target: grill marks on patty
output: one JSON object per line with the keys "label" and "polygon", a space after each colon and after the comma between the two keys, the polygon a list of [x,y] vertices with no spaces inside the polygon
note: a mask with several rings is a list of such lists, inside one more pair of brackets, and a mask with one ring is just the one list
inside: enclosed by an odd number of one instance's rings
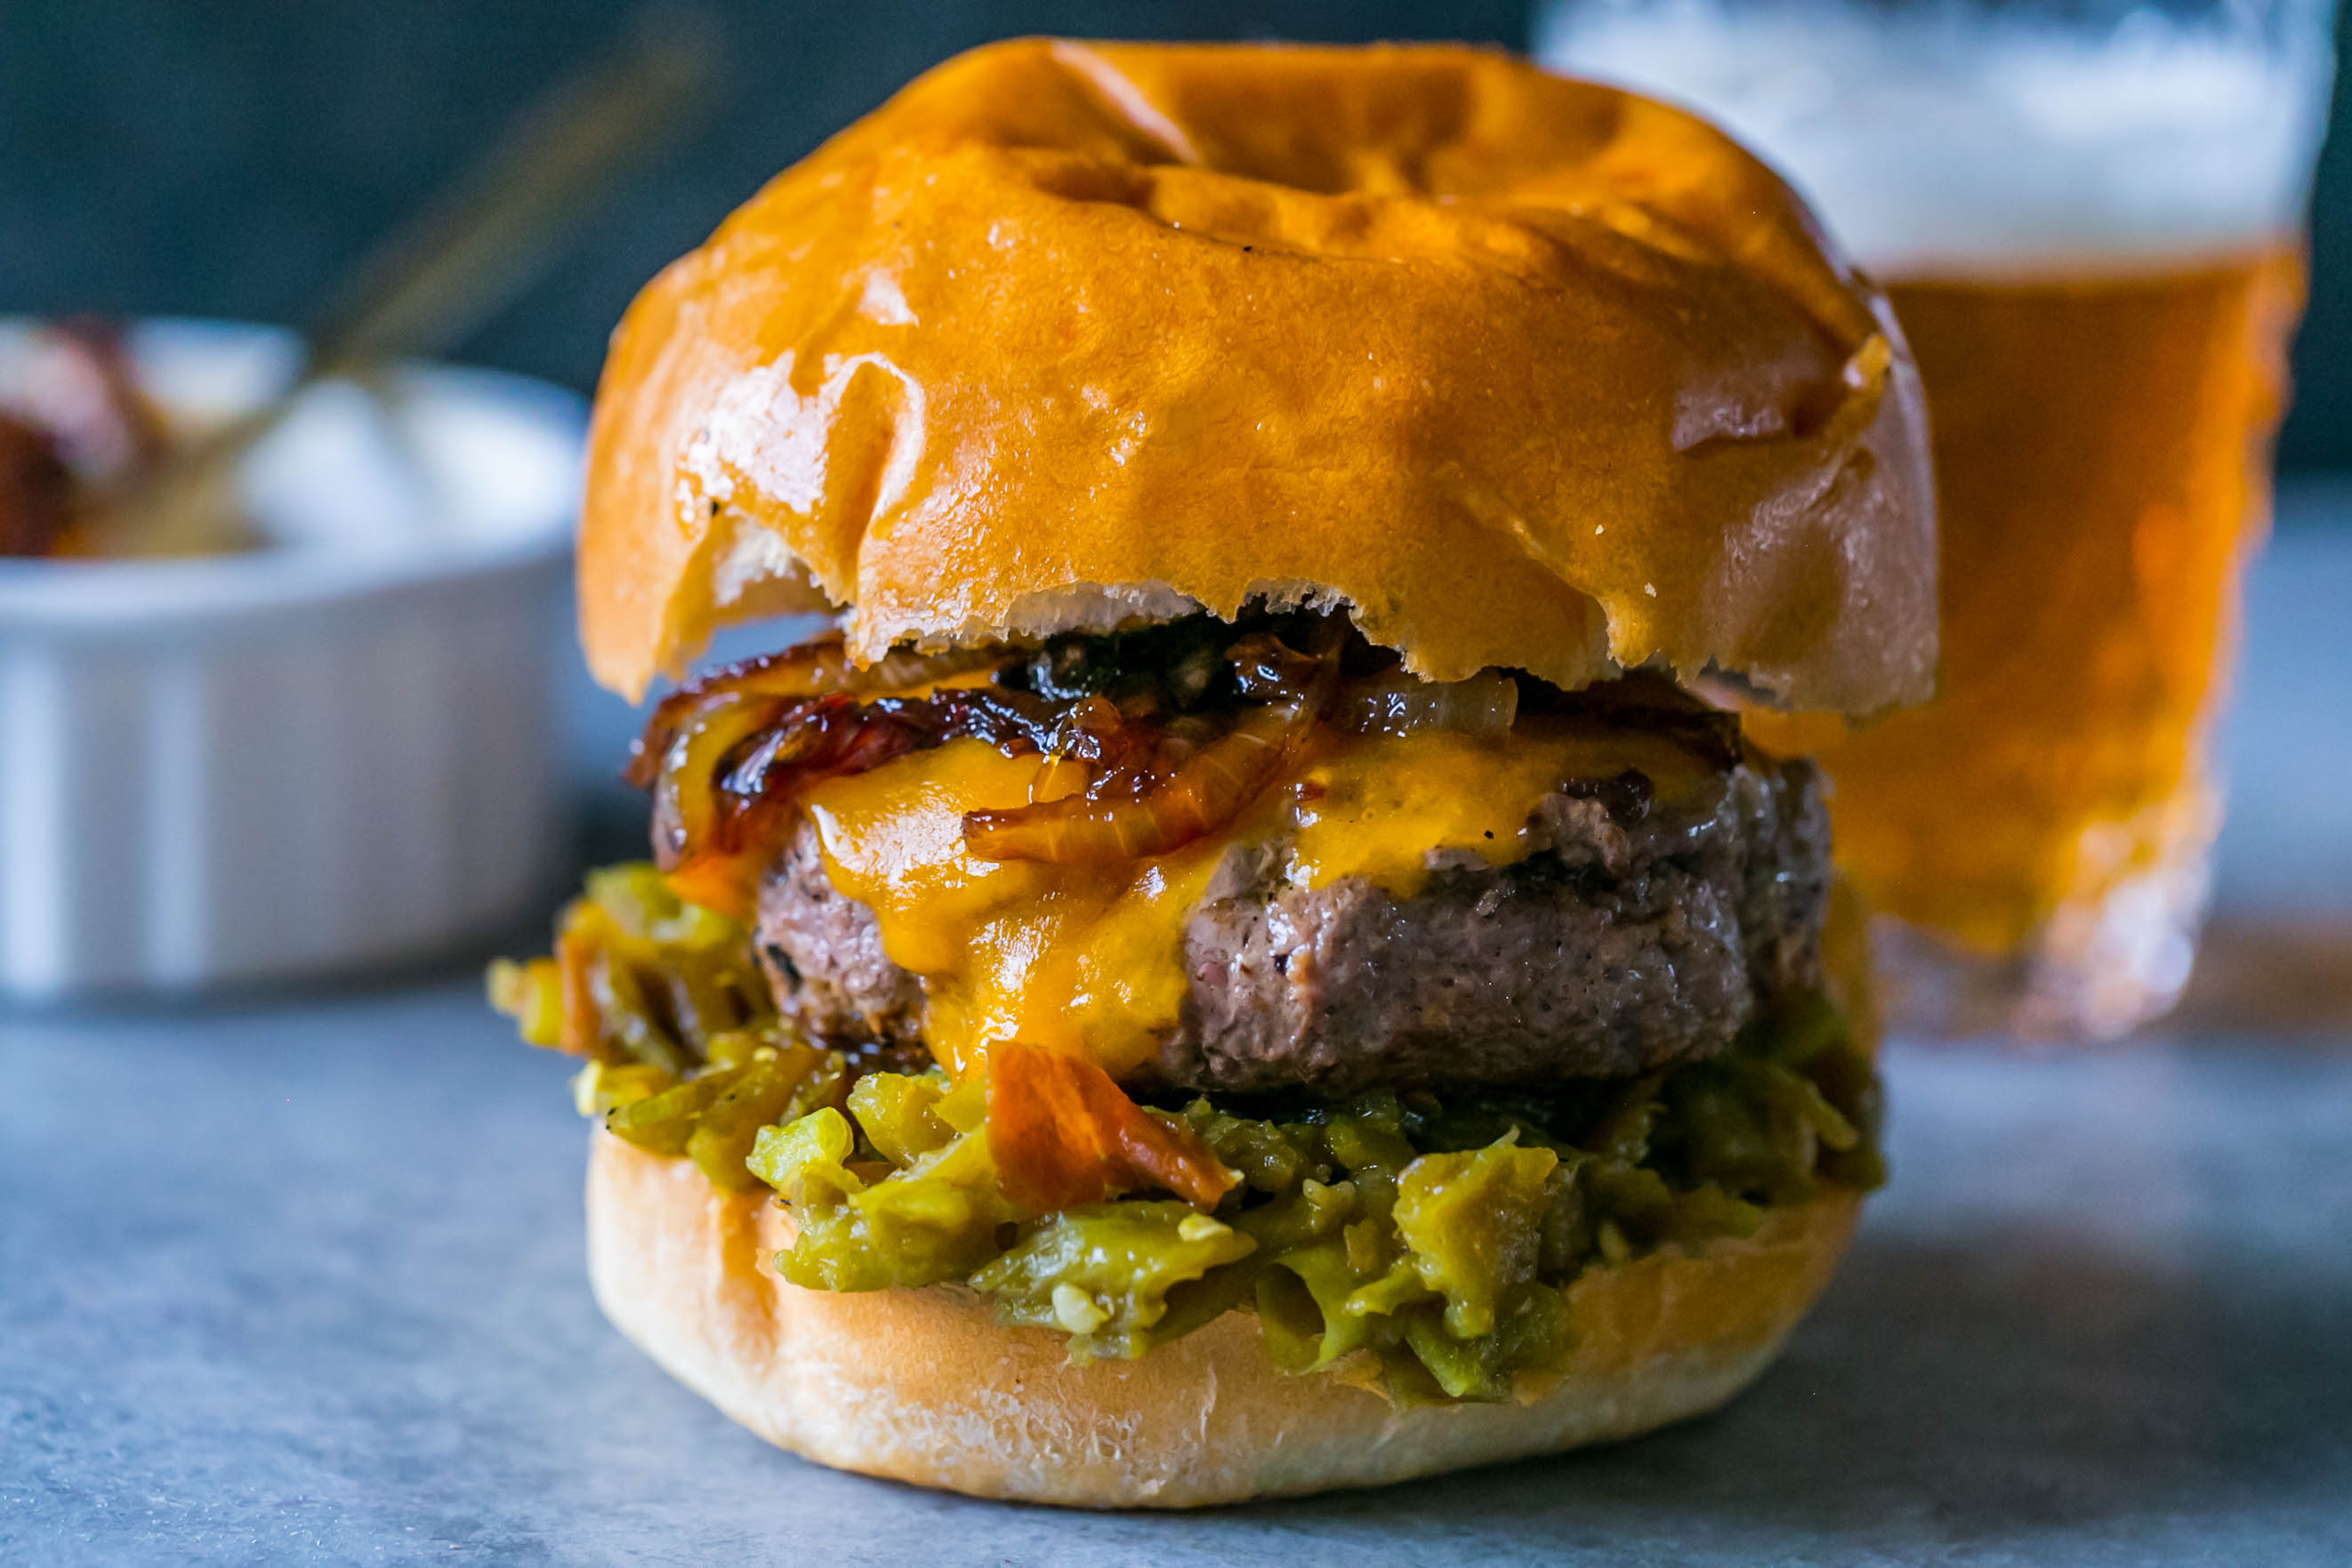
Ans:
{"label": "grill marks on patty", "polygon": [[[1580,1078],[1624,1076],[1715,1053],[1767,1002],[1815,983],[1829,873],[1827,820],[1814,768],[1749,758],[1727,767],[1693,799],[1654,803],[1628,779],[1573,780],[1543,800],[1533,816],[1537,853],[1500,870],[1465,853],[1441,859],[1415,897],[1397,899],[1361,877],[1312,890],[1282,880],[1280,844],[1235,846],[1185,927],[1186,1005],[1155,1060],[1155,1076],[1171,1086],[1243,1092],[1300,1088],[1330,1095],[1379,1085],[1542,1087]],[[760,951],[784,1012],[827,1038],[911,1045],[921,1040],[922,986],[887,957],[872,912],[837,893],[824,875],[814,831],[803,823],[764,880],[759,896]]]}

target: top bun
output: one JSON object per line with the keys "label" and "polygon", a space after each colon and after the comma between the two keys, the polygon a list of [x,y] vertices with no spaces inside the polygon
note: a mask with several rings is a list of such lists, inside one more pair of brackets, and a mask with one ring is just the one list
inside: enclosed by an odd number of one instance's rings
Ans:
{"label": "top bun", "polygon": [[781,176],[640,294],[616,334],[597,401],[580,565],[583,636],[595,674],[631,696],[696,653],[717,624],[784,612],[842,607],[853,654],[1104,629],[1204,609],[1230,618],[1253,601],[1347,605],[1363,632],[1433,680],[1514,666],[1571,688],[1643,663],[1740,677],[1778,706],[1863,715],[1929,695],[1936,658],[1935,538],[1922,394],[1885,298],[1835,256],[1799,201],[1769,171],[1702,120],[1643,99],[1469,47],[1156,47],[1023,39],[944,63]]}

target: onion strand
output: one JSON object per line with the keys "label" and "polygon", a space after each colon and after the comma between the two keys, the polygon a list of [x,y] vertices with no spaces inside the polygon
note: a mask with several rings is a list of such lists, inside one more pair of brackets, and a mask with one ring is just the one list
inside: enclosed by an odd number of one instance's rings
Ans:
{"label": "onion strand", "polygon": [[1499,740],[1508,734],[1517,719],[1518,684],[1507,674],[1491,669],[1458,682],[1428,683],[1397,671],[1342,688],[1333,718],[1339,728],[1359,735],[1402,736],[1423,731],[1445,731],[1484,740]]}

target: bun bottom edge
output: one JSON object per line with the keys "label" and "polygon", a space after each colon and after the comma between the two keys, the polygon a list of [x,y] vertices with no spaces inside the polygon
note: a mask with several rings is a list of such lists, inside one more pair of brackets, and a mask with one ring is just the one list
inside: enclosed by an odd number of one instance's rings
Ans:
{"label": "bun bottom edge", "polygon": [[1588,1272],[1569,1290],[1576,1347],[1564,1375],[1530,1402],[1396,1409],[1380,1394],[1332,1375],[1286,1375],[1266,1360],[1255,1314],[1237,1311],[1138,1360],[1068,1364],[1060,1335],[998,1326],[980,1295],[960,1285],[852,1294],[802,1290],[779,1279],[772,1260],[789,1238],[789,1219],[764,1192],[719,1192],[690,1161],[646,1154],[598,1129],[593,1134],[586,1193],[591,1284],[606,1316],[661,1366],[739,1423],[779,1447],[834,1468],[993,1499],[1095,1508],[1184,1508],[1391,1482],[1630,1437],[1719,1406],[1763,1373],[1832,1272],[1856,1220],[1860,1196],[1840,1192],[1801,1207],[1770,1210],[1757,1236]]}

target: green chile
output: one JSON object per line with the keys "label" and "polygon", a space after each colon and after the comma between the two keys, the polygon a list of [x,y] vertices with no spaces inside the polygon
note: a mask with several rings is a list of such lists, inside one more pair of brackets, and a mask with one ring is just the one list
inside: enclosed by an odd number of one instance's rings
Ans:
{"label": "green chile", "polygon": [[1196,1098],[1181,1114],[1244,1180],[1212,1217],[1169,1197],[1127,1197],[1043,1217],[1013,1209],[997,1192],[980,1085],[950,1086],[942,1074],[868,1074],[835,1107],[760,1132],[748,1168],[790,1204],[800,1229],[778,1265],[793,1282],[836,1291],[963,1281],[992,1298],[1001,1322],[1064,1333],[1075,1359],[1140,1355],[1242,1304],[1255,1310],[1270,1359],[1288,1372],[1318,1371],[1358,1351],[1374,1355],[1391,1395],[1405,1401],[1507,1399],[1517,1376],[1558,1366],[1573,1347],[1564,1291],[1579,1273],[1663,1247],[1753,1234],[1769,1204],[1801,1202],[1849,1170],[1874,1176],[1874,1079],[1833,1012],[1811,1004],[1750,1030],[1721,1058],[1591,1092],[1549,1111],[1538,1100],[1374,1093],[1281,1117],[1249,1117]]}
{"label": "green chile", "polygon": [[[693,1160],[723,1189],[767,1186],[792,1209],[796,1239],[777,1260],[784,1279],[809,1288],[858,1291],[962,1281],[991,1298],[1001,1321],[1063,1333],[1076,1359],[1139,1356],[1242,1306],[1255,1311],[1274,1364],[1302,1374],[1369,1352],[1392,1396],[1405,1402],[1508,1399],[1517,1377],[1559,1365],[1573,1347],[1565,1291],[1580,1273],[1665,1247],[1753,1234],[1768,1207],[1805,1202],[1825,1183],[1865,1190],[1883,1182],[1877,1078],[1834,1007],[1816,995],[1754,1024],[1717,1058],[1620,1083],[1577,1085],[1559,1096],[1371,1092],[1340,1103],[1296,1103],[1265,1114],[1196,1098],[1178,1113],[1242,1181],[1209,1216],[1166,1196],[1128,1196],[1049,1216],[1019,1210],[1002,1196],[985,1132],[985,1085],[950,1083],[941,1072],[856,1074],[842,1055],[802,1041],[769,1009],[741,927],[677,900],[648,867],[599,873],[572,917],[594,939],[598,1035],[574,1088],[581,1109],[639,1148]],[[494,982],[533,1040],[551,1028],[551,975],[515,972]]]}

